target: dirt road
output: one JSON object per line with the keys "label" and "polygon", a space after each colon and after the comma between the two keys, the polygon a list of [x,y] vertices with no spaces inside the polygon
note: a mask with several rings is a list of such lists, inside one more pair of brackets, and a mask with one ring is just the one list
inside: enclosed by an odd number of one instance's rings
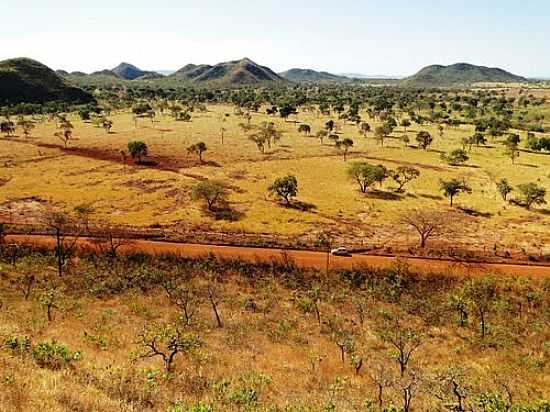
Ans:
{"label": "dirt road", "polygon": [[[121,253],[141,252],[155,255],[172,254],[184,257],[199,257],[211,254],[221,258],[238,258],[251,262],[258,262],[283,261],[286,257],[301,267],[309,267],[324,270],[327,264],[327,254],[322,252],[243,247],[174,243],[168,242],[141,240],[134,240],[120,248]],[[477,263],[469,263],[447,260],[441,260],[421,258],[406,258],[411,270],[427,273],[435,273],[464,275],[497,274],[538,277],[550,277],[550,266]],[[329,256],[329,268],[348,269],[370,266],[377,268],[388,268],[395,264],[397,257],[355,254],[351,257],[341,257]],[[55,244],[53,237],[38,235],[8,235],[5,240],[9,243],[44,246],[53,248]],[[82,247],[95,247],[93,239],[85,238],[79,238],[78,245]]]}

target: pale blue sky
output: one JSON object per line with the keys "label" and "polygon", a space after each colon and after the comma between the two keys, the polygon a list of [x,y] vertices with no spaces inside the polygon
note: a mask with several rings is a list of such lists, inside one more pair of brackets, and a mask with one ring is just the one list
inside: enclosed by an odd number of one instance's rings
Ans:
{"label": "pale blue sky", "polygon": [[35,58],[56,69],[92,71],[116,66],[120,61],[127,61],[145,69],[176,69],[188,63],[213,63],[245,56],[279,71],[295,67],[313,68],[336,72],[352,72],[370,74],[408,75],[429,64],[447,64],[463,62],[501,67],[521,75],[550,77],[550,0],[354,0],[278,1],[150,0],[88,0],[0,0],[0,59],[23,56]]}

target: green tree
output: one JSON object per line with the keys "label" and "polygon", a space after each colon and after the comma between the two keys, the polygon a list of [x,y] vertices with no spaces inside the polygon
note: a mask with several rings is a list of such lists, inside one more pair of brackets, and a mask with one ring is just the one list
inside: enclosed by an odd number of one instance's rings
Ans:
{"label": "green tree", "polygon": [[513,165],[514,163],[515,165],[515,160],[520,156],[520,152],[518,147],[516,144],[508,143],[505,146],[505,150],[504,154],[509,158],[511,159]]}
{"label": "green tree", "polygon": [[532,182],[518,185],[517,188],[521,196],[521,201],[529,211],[532,205],[539,205],[546,204],[545,195],[546,197],[546,189]]}
{"label": "green tree", "polygon": [[199,161],[203,163],[203,154],[207,149],[207,145],[203,142],[199,142],[192,145],[191,145],[187,148],[187,152],[191,154],[195,154],[199,157]]}
{"label": "green tree", "polygon": [[148,148],[146,144],[142,141],[130,141],[128,144],[128,150],[131,156],[134,160],[136,163],[140,163],[142,161],[143,157],[147,156],[148,152]]}
{"label": "green tree", "polygon": [[407,128],[411,126],[411,121],[408,119],[406,118],[401,120],[400,125],[404,128],[404,132],[406,135],[407,131]]}
{"label": "green tree", "polygon": [[288,175],[288,176],[276,179],[270,187],[269,185],[268,191],[272,194],[276,196],[285,201],[287,205],[291,205],[291,198],[296,197],[298,192],[298,182],[296,177],[292,175]]}
{"label": "green tree", "polygon": [[504,201],[507,201],[507,197],[513,190],[512,186],[509,184],[507,179],[505,177],[498,182],[497,183],[497,189],[499,193]]}
{"label": "green tree", "polygon": [[387,171],[385,167],[378,165],[372,165],[366,162],[353,162],[348,169],[348,176],[358,184],[359,188],[362,193],[366,193],[367,191],[374,183],[382,181],[387,177]]}
{"label": "green tree", "polygon": [[344,161],[348,160],[347,159],[347,155],[350,149],[353,147],[354,143],[352,139],[348,138],[344,138],[344,139],[335,143],[338,150],[342,152]]}
{"label": "green tree", "polygon": [[374,135],[375,139],[382,145],[380,146],[384,146],[384,140],[390,135],[392,131],[387,125],[383,125],[375,128]]}
{"label": "green tree", "polygon": [[206,202],[207,208],[211,211],[215,210],[216,206],[226,201],[228,195],[228,191],[226,185],[221,182],[217,181],[207,180],[199,183],[193,188],[192,195],[193,200],[202,200]]}
{"label": "green tree", "polygon": [[478,317],[480,322],[480,333],[482,338],[486,337],[487,325],[487,317],[497,297],[497,289],[495,281],[489,278],[482,278],[478,279],[471,279],[466,285],[464,289],[464,293]]}
{"label": "green tree", "polygon": [[463,164],[467,162],[469,159],[469,157],[464,149],[459,148],[453,150],[447,154],[445,153],[441,153],[441,158],[450,165],[454,166],[458,166]]}
{"label": "green tree", "polygon": [[453,198],[461,193],[468,193],[468,194],[472,193],[472,190],[465,181],[461,181],[456,179],[452,179],[448,181],[440,180],[440,186],[442,193],[443,191],[444,196],[450,198],[450,206],[453,207]]}
{"label": "green tree", "polygon": [[391,176],[394,181],[398,184],[397,192],[404,192],[404,186],[408,183],[416,179],[420,176],[420,171],[412,166],[399,166],[396,170],[391,172]]}
{"label": "green tree", "polygon": [[431,145],[433,141],[433,138],[428,131],[421,131],[417,134],[416,139],[417,143],[418,142],[419,147],[425,150]]}

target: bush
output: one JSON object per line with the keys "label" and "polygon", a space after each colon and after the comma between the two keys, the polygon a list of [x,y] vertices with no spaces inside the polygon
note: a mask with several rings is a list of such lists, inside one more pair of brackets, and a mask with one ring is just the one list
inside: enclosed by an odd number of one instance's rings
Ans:
{"label": "bush", "polygon": [[81,356],[80,351],[73,352],[69,350],[69,348],[53,340],[49,342],[42,342],[33,347],[32,352],[32,356],[35,361],[40,367],[52,369],[59,369],[70,366],[75,361],[80,360]]}
{"label": "bush", "polygon": [[22,356],[30,351],[31,347],[31,339],[26,336],[8,336],[4,341],[5,347],[10,350],[13,354],[18,356]]}

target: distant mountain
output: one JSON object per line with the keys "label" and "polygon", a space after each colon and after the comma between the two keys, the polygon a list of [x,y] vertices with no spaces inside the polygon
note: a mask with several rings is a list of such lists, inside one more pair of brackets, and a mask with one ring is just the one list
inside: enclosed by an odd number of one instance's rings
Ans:
{"label": "distant mountain", "polygon": [[[106,69],[94,72],[87,76],[98,77],[104,79],[111,77],[123,80],[150,80],[162,78],[165,76],[156,72],[150,71],[146,71],[142,70],[131,64],[123,62],[113,69]],[[71,73],[70,76],[76,76],[76,73]]]}
{"label": "distant mountain", "polygon": [[480,82],[497,82],[501,83],[520,82],[524,82],[528,80],[523,77],[515,75],[499,68],[492,68],[481,66],[477,66],[465,63],[459,63],[448,66],[436,65],[429,66],[424,68],[414,75],[403,80],[400,85],[411,87],[442,87],[465,86]]}
{"label": "distant mountain", "polygon": [[90,76],[107,76],[114,77],[122,79],[122,77],[118,76],[114,71],[107,69],[103,69],[105,70],[96,71],[91,73]]}
{"label": "distant mountain", "polygon": [[188,64],[175,72],[172,76],[175,77],[186,80],[194,80],[213,68],[214,66],[201,64],[203,65]]}
{"label": "distant mountain", "polygon": [[369,80],[394,80],[403,78],[401,76],[381,75],[371,75],[356,73],[341,73],[338,75],[354,79]]}
{"label": "distant mountain", "polygon": [[92,96],[84,91],[69,84],[64,79],[51,69],[39,62],[26,58],[17,58],[1,61],[0,64],[0,104],[35,103],[42,103],[54,101],[60,101],[70,103],[86,103],[94,100]]}
{"label": "distant mountain", "polygon": [[245,58],[240,60],[220,63],[213,66],[207,65],[200,65],[188,64],[167,78],[180,79],[195,83],[209,83],[218,85],[231,86],[268,83],[286,81],[269,68],[264,66],[259,65],[248,58]]}
{"label": "distant mountain", "polygon": [[144,77],[149,78],[155,77],[162,76],[156,73],[149,71],[144,71],[131,64],[123,62],[111,71],[119,77],[126,80],[133,80]]}
{"label": "distant mountain", "polygon": [[349,81],[350,78],[333,74],[323,71],[317,71],[310,69],[304,69],[294,68],[284,72],[278,74],[287,80],[295,82],[323,82],[330,81],[334,82],[345,81]]}

